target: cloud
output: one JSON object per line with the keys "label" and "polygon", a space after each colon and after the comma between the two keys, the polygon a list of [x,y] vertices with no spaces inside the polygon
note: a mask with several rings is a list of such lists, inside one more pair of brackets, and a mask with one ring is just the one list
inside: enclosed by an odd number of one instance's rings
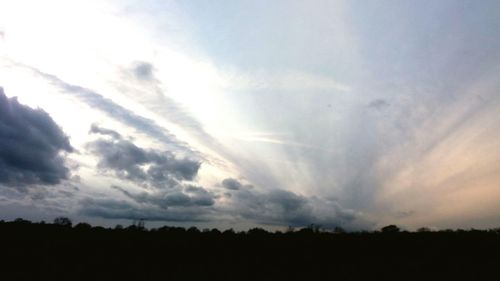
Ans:
{"label": "cloud", "polygon": [[[155,76],[153,63],[140,61],[133,64],[132,68],[124,68],[125,79],[117,84],[119,90],[129,97],[139,102],[155,112],[159,112],[168,120],[180,126],[184,129],[197,136],[202,138],[206,141],[215,141],[205,130],[202,124],[181,104],[172,98],[165,94],[164,88],[162,82]],[[132,82],[131,86],[126,82]]]}
{"label": "cloud", "polygon": [[[132,67],[123,68],[123,76],[121,80],[115,83],[118,90],[129,98],[136,101],[157,114],[194,138],[205,147],[209,148],[227,159],[234,160],[234,155],[229,155],[226,148],[206,130],[202,122],[200,122],[186,106],[175,99],[169,96],[169,91],[172,92],[170,83],[164,84],[155,74],[155,67],[151,62],[140,61],[133,63]],[[204,160],[214,163],[221,164],[221,160],[207,155],[203,155]]]}
{"label": "cloud", "polygon": [[384,99],[374,99],[376,100],[372,100],[368,105],[370,107],[379,110],[383,110],[387,108],[390,104]]}
{"label": "cloud", "polygon": [[310,198],[288,191],[279,189],[266,192],[244,191],[236,192],[232,197],[236,208],[242,217],[264,224],[273,225],[287,225],[303,227],[312,224],[322,225],[324,227],[330,228],[342,225],[342,226],[349,225],[356,218],[355,211],[343,210],[337,202],[325,200],[317,198]]}
{"label": "cloud", "polygon": [[166,205],[164,206],[187,206],[191,205],[191,198],[187,195],[184,193],[180,191],[176,191],[165,195],[163,198],[160,198],[160,202],[164,204]]}
{"label": "cloud", "polygon": [[[132,142],[120,138],[106,139],[101,138],[92,142],[87,145],[88,149],[99,157],[98,168],[104,171],[111,171],[120,178],[130,180],[134,182],[158,188],[173,187],[177,185],[181,181],[190,181],[194,180],[202,163],[188,158],[180,158],[170,151],[159,151],[151,149],[147,150],[137,146]],[[119,136],[119,134],[111,130],[96,127],[90,132],[101,134]]]}
{"label": "cloud", "polygon": [[96,124],[92,124],[89,133],[92,133],[104,135],[108,135],[116,139],[121,139],[121,134],[113,130],[108,129],[100,127]]}
{"label": "cloud", "polygon": [[266,192],[260,192],[253,190],[246,190],[234,191],[231,196],[224,198],[230,202],[223,206],[216,202],[214,194],[200,187],[193,186],[182,189],[166,190],[157,190],[153,192],[132,193],[121,187],[113,186],[113,188],[123,193],[129,200],[86,198],[80,202],[80,213],[89,216],[113,219],[140,219],[181,222],[186,221],[222,221],[227,220],[240,222],[244,221],[264,225],[304,227],[313,224],[326,228],[332,228],[340,226],[350,229],[361,229],[366,227],[369,223],[363,220],[357,212],[343,208],[335,201],[322,199],[315,197],[307,197],[284,190],[274,190]]}
{"label": "cloud", "polygon": [[314,222],[312,215],[312,209],[307,203],[306,198],[297,195],[291,192],[283,190],[278,190],[267,192],[258,192],[246,190],[233,193],[232,200],[232,204],[238,215],[246,219],[250,219],[259,223],[273,225],[271,224],[285,225],[302,226],[310,224]]}
{"label": "cloud", "polygon": [[227,178],[222,181],[222,186],[228,189],[233,190],[239,190],[242,186],[242,184],[238,181],[236,180],[231,178]]}
{"label": "cloud", "polygon": [[80,202],[80,212],[85,215],[114,219],[142,219],[164,221],[196,221],[207,220],[209,214],[213,213],[213,205],[215,205],[215,194],[201,187],[189,183],[196,179],[201,162],[187,158],[179,158],[172,152],[141,148],[123,137],[119,133],[112,130],[93,125],[89,132],[108,137],[98,139],[87,144],[87,148],[99,158],[98,168],[105,172],[109,172],[121,179],[127,180],[146,188],[141,191],[133,191],[128,188],[114,185],[110,188],[117,190],[129,200],[125,200],[86,198]]}
{"label": "cloud", "polygon": [[214,205],[214,196],[212,193],[201,187],[190,185],[185,188],[185,193],[186,191],[190,195],[193,200],[193,203],[197,205],[205,206],[209,206]]}
{"label": "cloud", "polygon": [[46,112],[41,109],[33,109],[18,102],[16,98],[8,98],[0,87],[0,184],[15,187],[24,187],[35,184],[46,185],[54,185],[69,177],[69,170],[65,165],[63,153],[74,151],[68,138],[61,129]]}
{"label": "cloud", "polygon": [[133,69],[133,72],[137,79],[149,81],[156,79],[154,77],[153,70],[153,66],[151,63],[145,62],[138,62]]}
{"label": "cloud", "polygon": [[[105,97],[99,93],[87,88],[68,83],[57,76],[42,71],[34,67],[20,63],[11,61],[11,63],[18,67],[29,69],[55,86],[63,90],[65,94],[73,96],[90,107],[95,110],[101,111],[109,117],[118,121],[165,144],[171,149],[202,159],[213,164],[221,164],[221,160],[208,155],[203,154],[199,151],[193,148],[186,142],[180,140],[168,130],[161,126],[154,120],[143,117]],[[200,139],[204,145],[209,147],[220,154],[231,159],[235,157],[228,155],[226,149],[204,129],[202,124],[177,102],[163,93],[160,82],[154,75],[154,66],[148,62],[137,62],[135,67],[132,70],[133,75],[140,80],[147,83],[142,83],[146,90],[138,93],[137,84],[131,89],[127,88],[124,81],[120,81],[118,89],[123,93],[129,91],[133,91],[128,97],[137,99],[138,95],[147,100],[141,102],[142,105],[164,117],[171,122],[190,132],[194,136]]]}
{"label": "cloud", "polygon": [[193,222],[208,221],[210,218],[210,209],[202,208],[185,207],[169,208],[160,208],[154,205],[139,205],[124,200],[108,199],[98,199],[89,197],[79,201],[79,213],[83,215],[94,217],[98,217],[110,219],[142,219],[154,221],[188,222]]}
{"label": "cloud", "polygon": [[192,150],[189,145],[177,139],[175,135],[171,134],[168,130],[160,126],[153,120],[138,115],[113,101],[90,89],[68,83],[62,80],[58,77],[54,75],[46,73],[36,68],[19,63],[13,62],[16,66],[29,69],[41,77],[63,90],[67,94],[72,96],[85,103],[93,109],[98,110],[104,113],[109,117],[135,129],[139,132],[143,133],[160,141],[176,149],[196,156],[199,153]]}
{"label": "cloud", "polygon": [[182,207],[211,206],[215,204],[214,195],[203,188],[189,185],[184,190],[179,186],[176,188],[169,190],[159,190],[137,193],[132,193],[121,187],[117,186],[113,186],[111,187],[123,193],[127,197],[138,203],[150,204],[165,209],[173,207]]}
{"label": "cloud", "polygon": [[[229,206],[227,211],[235,216],[266,225],[296,226],[301,227],[313,224],[320,225],[327,228],[332,228],[336,226],[353,227],[359,218],[356,212],[343,208],[334,200],[321,199],[316,197],[306,197],[286,190],[278,189],[267,191],[258,191],[254,189],[243,189],[236,190],[231,193]],[[231,179],[231,184],[238,186],[243,186],[237,180]]]}
{"label": "cloud", "polygon": [[[360,229],[368,225],[358,212],[343,208],[336,201],[314,197],[308,197],[284,190],[278,189],[267,191],[259,191],[255,189],[243,188],[236,190],[231,190],[231,196],[227,196],[219,202],[218,195],[201,187],[193,185],[180,184],[170,189],[164,189],[146,190],[142,192],[132,192],[120,186],[111,186],[123,194],[129,200],[86,198],[80,202],[80,213],[90,216],[117,219],[146,219],[150,220],[183,222],[184,221],[245,221],[263,225],[304,227],[313,224],[328,228],[340,226],[350,229]],[[242,187],[246,186],[234,179],[230,182],[238,184]]]}

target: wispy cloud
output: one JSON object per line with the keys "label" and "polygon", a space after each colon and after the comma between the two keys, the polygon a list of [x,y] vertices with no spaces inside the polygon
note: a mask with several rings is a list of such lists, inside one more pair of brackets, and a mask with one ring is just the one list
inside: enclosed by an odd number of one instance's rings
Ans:
{"label": "wispy cloud", "polygon": [[31,70],[34,73],[45,79],[55,86],[59,88],[66,94],[73,96],[93,109],[101,111],[109,117],[118,121],[125,125],[133,128],[137,131],[145,134],[156,139],[169,146],[181,151],[195,155],[197,154],[188,144],[178,139],[166,129],[160,126],[153,120],[140,116],[98,93],[90,89],[76,85],[71,84],[66,82],[54,75],[46,73],[36,68],[19,63],[14,63],[16,66]]}

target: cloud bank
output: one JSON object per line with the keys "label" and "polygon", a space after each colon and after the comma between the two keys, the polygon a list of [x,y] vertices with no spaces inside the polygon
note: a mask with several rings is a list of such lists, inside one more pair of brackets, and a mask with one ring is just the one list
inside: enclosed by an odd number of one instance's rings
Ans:
{"label": "cloud bank", "polygon": [[107,135],[111,135],[114,139],[99,139],[88,144],[89,150],[99,157],[98,168],[105,171],[111,171],[118,177],[128,179],[140,184],[153,186],[157,188],[165,188],[174,186],[184,180],[191,181],[195,179],[201,164],[199,161],[186,158],[182,158],[176,157],[171,151],[158,151],[150,149],[148,150],[138,147],[130,141],[119,138],[120,134],[112,130],[100,128],[94,125],[90,132]]}
{"label": "cloud bank", "polygon": [[0,87],[0,184],[8,186],[25,188],[30,185],[54,185],[69,177],[69,170],[65,165],[64,154],[74,151],[68,138],[61,129],[46,112],[41,109],[33,109],[18,102],[16,98],[8,98]]}

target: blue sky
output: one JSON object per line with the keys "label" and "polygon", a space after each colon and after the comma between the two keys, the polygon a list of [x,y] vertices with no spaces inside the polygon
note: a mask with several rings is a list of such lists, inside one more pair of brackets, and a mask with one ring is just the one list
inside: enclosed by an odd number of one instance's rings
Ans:
{"label": "blue sky", "polygon": [[[35,1],[0,1],[0,84],[7,98],[17,96],[21,106],[43,109],[69,138],[73,151],[61,148],[51,157],[62,158],[69,173],[60,175],[58,183],[44,181],[36,172],[36,180],[16,182],[7,176],[0,184],[0,206],[6,219],[22,216],[45,220],[64,213],[75,219],[107,224],[142,218],[161,223],[243,228],[256,225],[269,227],[300,226],[311,224],[370,229],[393,223],[412,229],[419,227],[495,227],[499,218],[500,148],[500,79],[500,5],[495,1],[92,1],[70,3],[55,0],[42,3]],[[8,172],[10,155],[5,152],[0,156]],[[12,99],[3,101],[17,108]],[[13,167],[24,173],[27,167]]]}

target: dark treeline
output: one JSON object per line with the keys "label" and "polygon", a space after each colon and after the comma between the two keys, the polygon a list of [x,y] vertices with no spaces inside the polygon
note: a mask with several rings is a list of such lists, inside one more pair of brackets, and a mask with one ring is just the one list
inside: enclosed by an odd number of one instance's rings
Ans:
{"label": "dark treeline", "polygon": [[346,232],[339,228],[334,231],[325,231],[313,226],[296,230],[290,229],[283,232],[271,232],[258,228],[240,232],[227,230],[168,227],[146,229],[141,221],[126,227],[119,226],[112,228],[94,227],[85,223],[73,225],[69,219],[60,217],[52,223],[34,223],[20,219],[9,222],[0,221],[0,236],[2,243],[0,268],[5,280],[37,280],[44,278],[63,280],[94,280],[98,279],[127,280],[460,280],[499,280],[500,250],[500,229],[482,230],[455,230],[433,231],[423,228],[416,232],[401,231],[397,226],[391,225],[374,232]]}

